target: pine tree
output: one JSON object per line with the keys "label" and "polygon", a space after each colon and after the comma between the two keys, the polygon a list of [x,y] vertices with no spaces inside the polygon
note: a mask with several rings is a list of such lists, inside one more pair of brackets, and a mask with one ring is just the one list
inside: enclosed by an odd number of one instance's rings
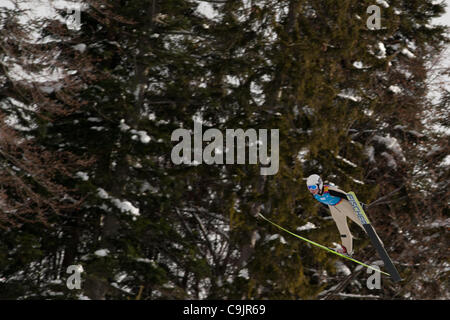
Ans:
{"label": "pine tree", "polygon": [[[57,181],[71,191],[72,199],[84,199],[78,208],[64,208],[63,214],[50,217],[51,229],[44,234],[40,226],[24,224],[18,232],[2,235],[4,253],[21,243],[27,250],[17,250],[11,263],[5,255],[0,257],[1,276],[27,271],[28,287],[16,283],[8,287],[6,297],[44,297],[59,291],[64,298],[119,299],[317,299],[342,280],[342,273],[350,268],[323,250],[313,248],[257,218],[259,212],[294,232],[330,246],[340,238],[328,211],[311,199],[303,180],[311,173],[320,173],[326,182],[334,183],[346,191],[354,190],[363,203],[384,197],[367,212],[408,284],[403,291],[387,280],[379,294],[381,298],[439,296],[443,289],[434,287],[431,280],[446,277],[441,256],[433,264],[437,271],[418,281],[425,268],[426,251],[435,246],[444,226],[446,188],[435,190],[429,198],[422,192],[434,185],[446,187],[445,165],[434,167],[433,162],[445,163],[446,137],[427,131],[423,118],[429,108],[445,113],[447,102],[445,94],[440,109],[427,101],[427,64],[441,51],[446,40],[443,28],[429,26],[430,19],[442,13],[444,7],[431,1],[381,1],[381,30],[368,30],[366,9],[373,1],[339,0],[333,1],[284,0],[220,1],[150,0],[84,1],[80,29],[70,30],[53,21],[44,25],[47,48],[59,52],[58,63],[65,70],[71,70],[71,90],[44,89],[44,97],[55,102],[31,131],[41,149],[94,160],[88,167],[76,169],[74,177],[58,176]],[[171,135],[178,128],[193,130],[195,122],[201,122],[204,131],[215,128],[225,135],[226,129],[279,129],[279,173],[261,176],[261,164],[174,164],[170,156],[174,146]],[[83,265],[82,291],[67,289],[64,281],[68,265]],[[357,255],[366,261],[376,260],[363,231],[354,229]],[[341,290],[367,293],[358,279]],[[315,224],[312,230],[297,229],[309,222]],[[424,235],[423,249],[415,242]],[[432,153],[426,146],[431,143],[437,147]],[[432,181],[427,180],[427,172],[434,172]],[[6,90],[1,97],[14,95]],[[51,113],[68,109],[72,112]],[[421,293],[414,293],[421,284]],[[224,148],[215,152],[228,153]]]}
{"label": "pine tree", "polygon": [[84,82],[82,76],[69,72],[68,67],[79,68],[87,62],[73,54],[74,48],[60,46],[56,40],[38,38],[45,33],[43,26],[54,32],[61,32],[64,28],[54,21],[45,21],[37,19],[24,19],[28,11],[21,8],[19,3],[13,2],[14,8],[2,7],[0,17],[0,54],[2,67],[0,73],[1,82],[0,97],[0,161],[2,168],[0,175],[1,197],[0,213],[2,232],[1,276],[7,279],[3,286],[2,298],[12,298],[38,296],[44,291],[48,280],[55,280],[58,276],[58,271],[48,266],[61,259],[56,238],[46,237],[46,232],[52,235],[53,228],[66,212],[77,208],[82,201],[67,182],[72,180],[75,173],[90,163],[86,157],[79,157],[66,150],[52,147],[42,142],[49,138],[47,129],[51,126],[54,119],[74,112],[80,106],[73,96],[82,86]]}

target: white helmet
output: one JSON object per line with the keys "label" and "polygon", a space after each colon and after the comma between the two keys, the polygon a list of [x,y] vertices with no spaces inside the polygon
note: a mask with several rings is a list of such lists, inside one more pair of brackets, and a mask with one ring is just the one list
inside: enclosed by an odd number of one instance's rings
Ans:
{"label": "white helmet", "polygon": [[320,192],[323,188],[323,182],[319,175],[315,174],[311,174],[307,179],[306,183],[308,187],[313,187],[315,186],[319,188],[319,190]]}

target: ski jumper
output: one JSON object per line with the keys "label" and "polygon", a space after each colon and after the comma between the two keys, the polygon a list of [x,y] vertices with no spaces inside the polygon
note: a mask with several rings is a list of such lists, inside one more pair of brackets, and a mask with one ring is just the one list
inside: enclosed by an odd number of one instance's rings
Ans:
{"label": "ski jumper", "polygon": [[347,200],[345,192],[335,187],[327,185],[324,185],[322,194],[317,194],[313,197],[320,202],[328,206],[330,210],[332,218],[333,218],[340,233],[341,241],[342,243],[350,254],[353,252],[353,237],[351,233],[347,222],[347,218],[349,218],[357,224],[364,230],[361,222],[354,211],[349,201]]}

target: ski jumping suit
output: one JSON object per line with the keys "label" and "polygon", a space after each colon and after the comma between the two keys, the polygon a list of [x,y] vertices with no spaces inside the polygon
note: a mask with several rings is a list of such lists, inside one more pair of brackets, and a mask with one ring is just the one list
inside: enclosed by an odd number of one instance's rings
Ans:
{"label": "ski jumping suit", "polygon": [[347,221],[347,217],[356,223],[364,230],[361,222],[354,211],[349,201],[347,200],[345,192],[335,187],[327,185],[324,185],[322,194],[318,194],[314,195],[315,199],[329,207],[331,215],[335,222],[340,233],[341,241],[343,245],[347,250],[348,254],[352,254],[353,250],[353,237],[348,226]]}

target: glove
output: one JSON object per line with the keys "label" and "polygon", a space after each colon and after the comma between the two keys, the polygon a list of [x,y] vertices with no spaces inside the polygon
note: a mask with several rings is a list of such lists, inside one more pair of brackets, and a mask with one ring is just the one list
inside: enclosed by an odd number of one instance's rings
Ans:
{"label": "glove", "polygon": [[345,246],[341,245],[341,246],[335,249],[335,251],[341,254],[347,254],[347,250]]}
{"label": "glove", "polygon": [[341,245],[339,246],[341,247],[336,248],[335,251],[339,253],[347,256],[350,257],[352,256],[353,252],[349,253],[346,248],[345,246]]}

